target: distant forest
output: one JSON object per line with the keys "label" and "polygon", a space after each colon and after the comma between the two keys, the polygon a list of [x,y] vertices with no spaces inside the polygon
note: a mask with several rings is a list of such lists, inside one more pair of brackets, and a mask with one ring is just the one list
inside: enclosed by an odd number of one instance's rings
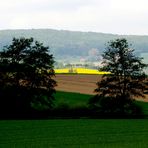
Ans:
{"label": "distant forest", "polygon": [[145,60],[147,64],[148,62],[146,58],[148,55],[148,36],[125,35],[120,35],[108,34],[91,32],[87,32],[69,31],[62,30],[42,29],[30,29],[28,30],[1,30],[0,33],[0,49],[2,49],[4,45],[5,46],[10,44],[12,40],[13,37],[20,38],[18,37],[23,37],[27,38],[32,37],[36,40],[37,40],[44,43],[43,44],[50,47],[50,51],[54,56],[57,61],[61,61],[67,59],[70,61],[71,58],[76,59],[85,58],[91,61],[97,61],[101,55],[105,48],[105,44],[109,41],[118,38],[126,38],[135,50],[135,53],[142,56],[145,56]]}

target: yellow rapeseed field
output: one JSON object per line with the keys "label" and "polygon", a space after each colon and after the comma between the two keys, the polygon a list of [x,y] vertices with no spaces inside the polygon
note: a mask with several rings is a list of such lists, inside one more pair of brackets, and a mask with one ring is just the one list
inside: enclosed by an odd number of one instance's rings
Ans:
{"label": "yellow rapeseed field", "polygon": [[63,69],[55,69],[55,71],[54,69],[55,73],[69,73],[69,69],[67,68]]}
{"label": "yellow rapeseed field", "polygon": [[73,69],[69,68],[65,68],[63,69],[55,69],[55,73],[58,74],[62,74],[60,73],[65,74],[63,73],[67,74],[70,73],[85,74],[101,74],[99,75],[106,74],[110,74],[110,72],[100,71],[99,71],[95,69],[80,68],[71,68]]}

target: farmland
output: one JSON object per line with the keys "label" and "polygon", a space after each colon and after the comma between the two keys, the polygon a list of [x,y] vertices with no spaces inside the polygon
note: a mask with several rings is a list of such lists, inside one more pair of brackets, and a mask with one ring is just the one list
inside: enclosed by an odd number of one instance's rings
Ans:
{"label": "farmland", "polygon": [[68,105],[70,108],[83,106],[86,107],[88,103],[88,100],[93,96],[91,95],[85,94],[75,93],[67,92],[57,91],[55,95],[55,106],[60,106],[58,105],[64,104]]}
{"label": "farmland", "polygon": [[[148,136],[148,119],[51,119],[47,120],[0,120],[0,147],[5,148],[40,148],[44,147],[55,148],[78,148],[76,147],[85,148],[99,148],[97,147],[106,148],[134,148],[147,148],[148,142],[147,138]],[[58,91],[55,95],[55,104],[58,106],[64,102],[71,107],[82,106],[86,106],[89,98],[95,93],[93,91],[96,87],[96,82],[101,79],[101,75],[88,75],[80,74],[82,75],[72,74],[57,74],[55,78],[59,85],[55,88],[62,91]],[[142,107],[145,114],[148,115],[148,102],[136,102]]]}
{"label": "farmland", "polygon": [[94,94],[94,90],[96,87],[96,82],[100,80],[101,80],[101,75],[87,75],[81,74],[83,75],[71,74],[57,74],[55,78],[55,79],[57,82],[58,86],[55,88],[58,90],[72,92],[76,92],[84,94]]}
{"label": "farmland", "polygon": [[86,148],[92,148],[90,147],[97,148],[99,147],[104,148],[134,148],[132,147],[139,148],[147,148],[148,142],[147,138],[148,136],[148,120],[140,119],[142,120],[117,120],[113,119],[109,120],[85,119],[80,119],[74,120],[75,119],[67,120],[31,120],[23,121],[25,120],[17,121],[13,120],[9,121],[0,121],[0,148],[24,148],[28,147],[37,148],[45,147],[54,148],[79,148],[77,147]]}
{"label": "farmland", "polygon": [[[120,148],[124,147],[129,148],[147,148],[148,143],[147,139],[148,135],[148,120],[146,119],[87,119],[52,119],[48,120],[0,120],[0,147],[5,148],[35,148],[40,148],[44,147],[55,148],[75,148],[79,147],[84,148],[99,148],[97,147],[106,148]],[[61,102],[67,103],[70,107],[83,105],[85,106],[91,96],[90,95],[75,93],[57,91],[55,96],[56,100],[55,99],[57,105],[63,103]],[[148,103],[144,102],[136,102],[144,108],[144,113],[148,115]]]}
{"label": "farmland", "polygon": [[[94,90],[97,87],[96,82],[100,81],[102,75],[80,74],[56,74],[55,80],[57,81],[58,86],[56,88],[57,90],[69,92],[75,92],[83,94],[88,94],[95,95]],[[137,98],[135,99],[140,100],[148,102],[148,95],[145,95],[147,96],[143,99],[141,98]]]}
{"label": "farmland", "polygon": [[98,69],[94,69],[80,68],[65,68],[63,69],[55,69],[55,73],[58,74],[62,74],[60,73],[65,74],[71,73],[78,74],[96,74],[94,75],[99,74],[99,75],[106,74],[110,74],[110,72],[100,71],[96,70]]}
{"label": "farmland", "polygon": [[[87,107],[88,103],[88,101],[93,95],[84,94],[76,93],[67,92],[57,91],[55,95],[55,105],[56,107],[62,105],[62,104],[66,104],[69,108],[84,107]],[[148,116],[148,102],[144,101],[146,102],[142,101],[136,101],[136,104],[142,108],[144,115]]]}

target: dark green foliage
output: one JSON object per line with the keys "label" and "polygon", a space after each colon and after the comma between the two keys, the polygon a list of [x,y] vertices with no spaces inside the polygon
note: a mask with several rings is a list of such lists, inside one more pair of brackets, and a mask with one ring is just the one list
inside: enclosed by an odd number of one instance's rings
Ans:
{"label": "dark green foliage", "polygon": [[5,113],[10,115],[11,114],[20,114],[24,113],[25,114],[34,108],[39,109],[50,109],[53,105],[54,96],[53,95],[55,91],[54,87],[57,83],[51,78],[54,76],[53,63],[54,63],[53,56],[49,54],[48,47],[43,46],[43,44],[36,41],[32,38],[27,39],[23,38],[18,39],[14,38],[11,45],[5,47],[3,51],[0,52],[0,78],[1,76],[0,85],[0,94],[1,102],[0,109],[0,114],[5,116]]}
{"label": "dark green foliage", "polygon": [[130,48],[126,39],[116,39],[116,40],[109,42],[106,50],[102,56],[103,56],[103,68],[100,69],[112,73],[109,75],[105,75],[103,76],[101,81],[97,83],[98,88],[94,91],[98,94],[90,100],[89,104],[94,107],[97,108],[100,112],[110,114],[128,115],[132,114],[136,114],[140,113],[140,109],[139,107],[135,105],[134,100],[135,97],[144,97],[144,92],[146,88],[145,82],[146,78],[146,76],[143,70],[147,65],[142,62],[142,58],[135,56],[133,52],[134,50]]}

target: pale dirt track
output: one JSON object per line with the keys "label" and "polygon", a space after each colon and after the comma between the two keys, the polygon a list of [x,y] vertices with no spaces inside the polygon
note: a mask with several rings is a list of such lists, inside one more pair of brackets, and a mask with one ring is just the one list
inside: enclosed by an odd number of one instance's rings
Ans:
{"label": "pale dirt track", "polygon": [[[60,74],[56,75],[55,79],[57,82],[58,86],[56,88],[57,90],[69,92],[75,92],[83,94],[90,94],[94,95],[95,93],[94,94],[94,89],[97,88],[96,82],[100,81],[101,80],[101,76],[99,75],[69,75]],[[142,99],[138,99],[140,100],[148,102],[148,96],[147,94],[146,98]]]}

